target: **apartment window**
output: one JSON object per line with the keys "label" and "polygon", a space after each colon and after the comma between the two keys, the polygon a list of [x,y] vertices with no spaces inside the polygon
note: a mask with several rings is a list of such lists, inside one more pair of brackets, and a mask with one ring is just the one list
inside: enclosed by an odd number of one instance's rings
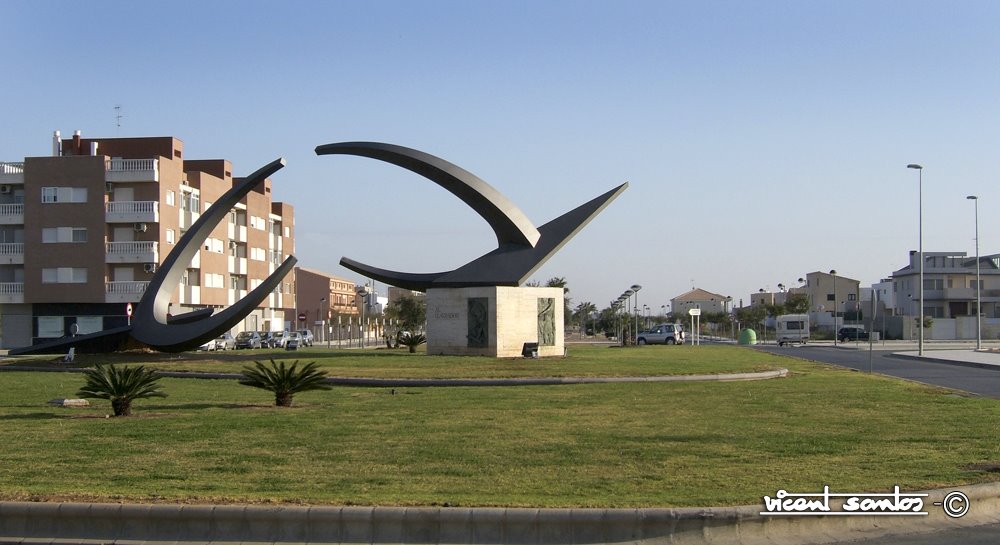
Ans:
{"label": "apartment window", "polygon": [[848,301],[855,301],[856,299],[856,294],[851,293],[853,294],[848,294]]}
{"label": "apartment window", "polygon": [[290,228],[286,226],[285,228],[284,226],[284,236],[286,237],[290,237]]}
{"label": "apartment window", "polygon": [[42,228],[42,243],[83,243],[87,242],[87,228],[63,227],[55,228]]}
{"label": "apartment window", "polygon": [[828,293],[826,299],[828,301],[834,301],[835,298],[833,293]]}
{"label": "apartment window", "polygon": [[167,229],[165,234],[166,242],[170,244],[174,244],[175,242],[175,233],[173,229]]}
{"label": "apartment window", "polygon": [[42,187],[42,203],[83,203],[87,202],[87,188],[73,187]]}
{"label": "apartment window", "polygon": [[224,278],[222,274],[206,273],[205,276],[205,287],[210,288],[224,288]]}
{"label": "apartment window", "polygon": [[925,279],[923,285],[925,290],[944,290],[944,283],[943,279]]}
{"label": "apartment window", "polygon": [[167,205],[171,206],[175,206],[175,192],[172,190],[167,190],[165,200]]}
{"label": "apartment window", "polygon": [[42,284],[65,283],[87,283],[87,268],[82,268],[59,267],[61,268],[42,268]]}

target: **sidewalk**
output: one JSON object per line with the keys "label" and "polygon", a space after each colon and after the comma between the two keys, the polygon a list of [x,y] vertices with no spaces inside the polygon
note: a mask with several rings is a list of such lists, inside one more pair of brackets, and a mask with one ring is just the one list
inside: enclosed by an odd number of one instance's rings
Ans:
{"label": "sidewalk", "polygon": [[989,350],[959,349],[929,350],[925,349],[922,357],[917,350],[912,351],[894,352],[893,357],[938,363],[1000,370],[1000,351]]}

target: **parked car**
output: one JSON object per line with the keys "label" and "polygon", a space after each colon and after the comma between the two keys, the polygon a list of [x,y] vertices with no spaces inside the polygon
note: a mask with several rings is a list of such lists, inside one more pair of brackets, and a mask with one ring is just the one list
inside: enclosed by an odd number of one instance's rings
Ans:
{"label": "parked car", "polygon": [[272,348],[276,347],[275,342],[274,332],[266,331],[258,332],[261,338],[261,342],[262,348]]}
{"label": "parked car", "polygon": [[226,350],[235,348],[235,340],[231,334],[227,332],[220,336],[203,344],[198,348],[201,350]]}
{"label": "parked car", "polygon": [[304,346],[303,340],[301,334],[297,332],[286,332],[284,336],[284,348],[287,350],[296,350]]}
{"label": "parked car", "polygon": [[289,331],[277,331],[272,333],[272,348],[285,348],[285,345],[288,339]]}
{"label": "parked car", "polygon": [[838,332],[837,337],[840,342],[854,341],[865,340],[869,340],[869,333],[860,327],[842,327]]}
{"label": "parked car", "polygon": [[643,331],[638,333],[636,341],[638,345],[653,344],[666,344],[670,345],[679,344],[683,344],[685,338],[682,328],[679,324],[660,324],[647,331]]}
{"label": "parked car", "polygon": [[258,349],[262,347],[262,341],[260,335],[254,331],[243,331],[237,335],[235,342],[235,348],[238,349],[244,348],[245,349]]}
{"label": "parked car", "polygon": [[309,330],[303,329],[305,330],[299,330],[298,332],[302,339],[303,346],[312,346],[313,344],[314,337],[313,333]]}

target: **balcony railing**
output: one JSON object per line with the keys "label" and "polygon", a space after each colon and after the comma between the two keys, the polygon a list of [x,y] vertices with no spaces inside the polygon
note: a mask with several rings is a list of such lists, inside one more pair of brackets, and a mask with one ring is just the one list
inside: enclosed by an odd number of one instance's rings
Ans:
{"label": "balcony railing", "polygon": [[113,281],[111,282],[106,282],[106,292],[105,303],[136,302],[140,300],[149,283],[148,281]]}
{"label": "balcony railing", "polygon": [[106,243],[106,263],[147,263],[158,262],[158,242],[154,241],[132,241],[128,242],[110,242]]}
{"label": "balcony railing", "polygon": [[111,201],[106,204],[106,217],[105,221],[108,223],[159,222],[159,218],[158,201]]}
{"label": "balcony railing", "polygon": [[4,282],[0,284],[0,303],[13,304],[19,304],[24,302],[24,283],[20,282]]}
{"label": "balcony railing", "polygon": [[24,243],[0,243],[0,263],[5,264],[24,264]]}
{"label": "balcony railing", "polygon": [[0,162],[0,183],[7,184],[24,184],[24,162]]}
{"label": "balcony railing", "polygon": [[108,182],[158,182],[158,159],[153,158],[145,159],[133,159],[111,158],[106,160],[106,175],[105,180]]}
{"label": "balcony railing", "polygon": [[20,204],[0,204],[0,225],[19,225],[24,223],[24,205],[19,203]]}

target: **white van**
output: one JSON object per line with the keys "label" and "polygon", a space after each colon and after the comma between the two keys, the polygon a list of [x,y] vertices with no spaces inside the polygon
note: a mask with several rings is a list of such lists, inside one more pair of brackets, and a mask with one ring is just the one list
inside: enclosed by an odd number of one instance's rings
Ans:
{"label": "white van", "polygon": [[809,316],[806,314],[789,314],[776,317],[777,342],[779,346],[783,346],[787,343],[797,343],[804,344],[808,342],[809,338]]}

